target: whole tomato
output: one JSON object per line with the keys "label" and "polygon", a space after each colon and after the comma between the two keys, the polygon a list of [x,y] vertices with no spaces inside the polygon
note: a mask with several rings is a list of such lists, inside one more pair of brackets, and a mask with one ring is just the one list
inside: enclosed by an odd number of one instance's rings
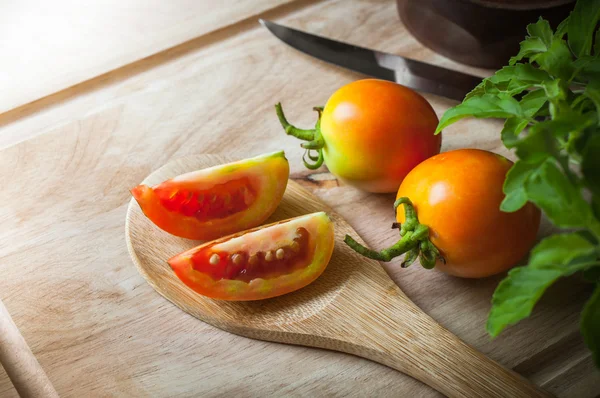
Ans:
{"label": "whole tomato", "polygon": [[370,192],[395,192],[404,178],[413,168],[424,160],[438,153],[441,145],[441,135],[434,135],[438,119],[432,107],[421,95],[406,87],[392,82],[373,79],[354,81],[338,89],[329,99],[324,108],[314,108],[321,114],[315,130],[304,130],[298,129],[288,123],[279,103],[276,107],[279,118],[286,132],[308,142],[302,145],[308,151],[317,152],[314,156],[308,153],[314,163],[304,162],[310,168],[317,168],[324,162],[332,173],[344,182]]}
{"label": "whole tomato", "polygon": [[394,256],[408,251],[407,256],[411,262],[419,255],[422,263],[429,264],[451,275],[470,278],[487,277],[509,269],[525,256],[534,244],[540,221],[540,211],[530,202],[516,212],[508,213],[500,210],[500,205],[505,196],[502,189],[506,174],[512,165],[511,161],[499,155],[486,151],[474,149],[460,149],[439,154],[421,163],[406,176],[397,193],[397,205],[403,205],[405,212],[397,211],[397,218],[403,237],[396,245],[379,253],[365,248],[363,254],[380,256],[379,260],[388,261]]}

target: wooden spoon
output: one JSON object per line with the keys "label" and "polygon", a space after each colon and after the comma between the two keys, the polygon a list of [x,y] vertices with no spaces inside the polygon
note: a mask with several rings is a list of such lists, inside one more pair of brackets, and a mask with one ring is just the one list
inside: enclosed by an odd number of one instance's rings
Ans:
{"label": "wooden spoon", "polygon": [[[256,339],[324,348],[357,355],[381,363],[405,373],[425,383],[449,397],[536,397],[551,396],[514,372],[503,367],[472,348],[440,325],[417,307],[388,276],[378,262],[364,258],[345,245],[342,240],[347,233],[357,238],[357,233],[338,215],[311,193],[290,180],[282,202],[269,222],[318,211],[327,211],[335,225],[336,244],[332,258],[325,272],[312,284],[298,291],[272,299],[252,302],[228,302],[209,299],[197,294],[180,282],[166,262],[168,258],[194,246],[199,243],[172,236],[154,226],[143,214],[137,203],[132,199],[128,209],[126,223],[126,237],[130,255],[139,271],[153,288],[181,309],[203,321],[229,332]],[[225,156],[203,155],[183,159],[167,164],[143,180],[145,184],[153,185],[183,173],[233,161]]]}
{"label": "wooden spoon", "polygon": [[2,301],[0,299],[0,364],[5,370],[18,393],[23,398],[58,398],[58,394],[51,383],[46,374],[33,354],[19,330],[13,321]]}

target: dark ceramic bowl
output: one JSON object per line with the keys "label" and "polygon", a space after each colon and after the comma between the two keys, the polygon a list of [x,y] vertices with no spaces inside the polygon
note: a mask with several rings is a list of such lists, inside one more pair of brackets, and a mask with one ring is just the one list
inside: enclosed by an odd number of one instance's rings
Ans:
{"label": "dark ceramic bowl", "polygon": [[567,16],[574,6],[574,0],[396,0],[399,16],[407,28],[420,42],[441,54],[461,63],[484,68],[498,68],[507,64],[510,57],[517,54],[520,42],[526,35],[526,25],[537,20],[541,16],[550,21],[551,26],[555,28]]}

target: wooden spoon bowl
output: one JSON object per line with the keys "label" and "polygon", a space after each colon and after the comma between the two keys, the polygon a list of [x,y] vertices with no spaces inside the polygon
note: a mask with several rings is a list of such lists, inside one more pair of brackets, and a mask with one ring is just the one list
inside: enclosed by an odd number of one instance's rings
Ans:
{"label": "wooden spoon bowl", "polygon": [[[167,259],[198,244],[198,242],[172,236],[153,225],[133,199],[128,208],[126,220],[126,238],[132,260],[141,274],[155,290],[184,311],[207,323],[236,334],[257,339],[330,349],[360,356],[386,365],[412,376],[450,397],[532,397],[551,396],[517,374],[503,367],[472,348],[445,329],[417,307],[388,276],[378,262],[364,258],[344,244],[343,239],[347,233],[357,238],[357,233],[339,216],[312,194],[290,180],[281,204],[268,222],[281,220],[318,211],[326,211],[334,222],[336,245],[330,263],[325,271],[315,282],[295,292],[267,300],[244,302],[232,302],[213,300],[197,294],[182,283],[167,264]],[[153,185],[183,173],[233,161],[223,156],[202,155],[180,159],[168,164],[153,173],[144,180],[144,184]]]}

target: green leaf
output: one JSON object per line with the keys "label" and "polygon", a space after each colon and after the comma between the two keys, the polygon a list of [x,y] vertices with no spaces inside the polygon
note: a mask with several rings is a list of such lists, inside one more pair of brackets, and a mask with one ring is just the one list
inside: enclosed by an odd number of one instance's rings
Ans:
{"label": "green leaf", "polygon": [[547,51],[547,47],[540,38],[535,37],[534,39],[530,37],[520,42],[520,49],[519,53],[515,56],[510,58],[509,65],[513,65],[524,58],[528,58],[533,55]]}
{"label": "green leaf", "polygon": [[592,206],[592,210],[596,218],[596,219],[600,220],[600,196],[598,195],[592,195],[591,206]]}
{"label": "green leaf", "polygon": [[454,107],[447,110],[442,117],[436,130],[436,134],[444,128],[453,123],[463,118],[469,117],[484,118],[506,118],[514,116],[522,117],[523,114],[518,101],[507,95],[502,95],[485,94],[469,98],[462,103]]}
{"label": "green leaf", "polygon": [[581,171],[587,186],[596,195],[600,195],[600,135],[596,134],[587,139],[581,163]]}
{"label": "green leaf", "polygon": [[545,92],[548,99],[553,102],[556,102],[564,100],[567,98],[567,88],[562,79],[556,79],[545,83],[542,86]]}
{"label": "green leaf", "polygon": [[[600,83],[593,82],[595,83],[593,83],[588,84],[588,85],[585,89],[583,94],[591,100],[592,100],[596,108],[599,115],[600,115]],[[599,117],[599,121],[600,123],[600,119]],[[595,86],[597,85],[598,87]]]}
{"label": "green leaf", "polygon": [[592,82],[600,80],[600,55],[592,56],[591,55],[582,57],[573,62],[574,69],[572,79],[570,80],[584,84],[587,82],[592,83]]}
{"label": "green leaf", "polygon": [[600,283],[598,283],[591,297],[585,305],[581,317],[581,330],[585,343],[591,350],[593,359],[597,367],[600,367]]}
{"label": "green leaf", "polygon": [[567,81],[572,77],[574,70],[573,62],[571,53],[564,40],[555,40],[550,48],[545,52],[534,55],[530,57],[530,61],[535,61],[540,67],[543,70],[552,75]]}
{"label": "green leaf", "polygon": [[522,92],[537,84],[540,85],[553,79],[546,72],[529,64],[517,64],[513,66],[506,66],[499,70],[492,76],[485,79],[470,92],[466,95],[465,99],[486,94],[493,94],[504,93],[513,96]]}
{"label": "green leaf", "polygon": [[541,163],[549,157],[555,151],[554,147],[555,141],[550,132],[544,128],[544,123],[539,123],[534,125],[530,128],[526,137],[513,143],[513,145],[516,149],[517,156],[524,162],[532,164],[537,164]]}
{"label": "green leaf", "polygon": [[507,174],[503,187],[503,191],[506,195],[501,204],[500,209],[505,212],[514,212],[518,210],[526,204],[528,200],[524,187],[525,183],[528,179],[539,166],[526,163],[520,160],[518,160],[511,168]]}
{"label": "green leaf", "polygon": [[600,1],[596,0],[578,0],[573,10],[570,15],[568,27],[568,35],[569,45],[574,54],[578,57],[590,55],[594,30],[600,18]]}
{"label": "green leaf", "polygon": [[548,47],[552,46],[553,40],[553,34],[552,30],[548,21],[540,17],[536,23],[528,24],[527,28],[530,37],[536,37],[540,38],[543,43]]}
{"label": "green leaf", "polygon": [[573,111],[571,109],[565,108],[561,113],[557,113],[553,119],[542,122],[535,125],[535,129],[544,129],[556,137],[560,137],[566,139],[570,133],[575,133],[580,132],[591,126],[596,125],[596,114],[592,112],[589,112],[585,114],[581,114]]}
{"label": "green leaf", "polygon": [[530,118],[534,116],[542,107],[548,100],[545,90],[538,89],[538,90],[531,91],[528,93],[521,99],[520,104],[523,112],[525,116]]}
{"label": "green leaf", "polygon": [[595,37],[594,54],[598,56],[599,54],[600,56],[600,27],[596,32]]}
{"label": "green leaf", "polygon": [[529,177],[525,183],[525,190],[529,199],[544,211],[549,219],[556,225],[563,228],[574,227],[586,227],[591,225],[595,220],[593,213],[590,206],[584,199],[579,188],[569,180],[557,166],[553,160],[549,159],[533,174]]}
{"label": "green leaf", "polygon": [[463,101],[475,96],[480,96],[486,93],[486,85],[489,87],[493,87],[493,83],[490,82],[488,77],[480,83],[472,90],[468,93],[466,95]]}
{"label": "green leaf", "polygon": [[554,35],[554,40],[558,39],[558,40],[562,39],[565,34],[567,33],[568,25],[570,18],[569,16],[563,20],[558,26]]}
{"label": "green leaf", "polygon": [[536,68],[530,64],[524,64],[520,63],[513,66],[505,66],[488,79],[493,83],[498,83],[512,80],[516,80],[524,82],[540,84],[546,81],[552,80],[551,76],[546,72],[540,69]]}
{"label": "green leaf", "polygon": [[[593,266],[588,260],[589,256],[595,253],[595,246],[576,233],[569,233],[550,236],[542,241],[532,250],[529,265],[511,270],[508,275],[498,286],[492,298],[492,306],[487,322],[486,329],[491,336],[496,337],[506,326],[514,324],[530,315],[533,308],[546,289],[559,278]],[[577,261],[582,258],[586,259],[582,261]]]}
{"label": "green leaf", "polygon": [[527,126],[529,122],[528,120],[516,117],[512,117],[507,119],[501,132],[501,138],[504,144],[507,148],[511,148],[515,146],[518,142],[518,136],[523,129]]}

